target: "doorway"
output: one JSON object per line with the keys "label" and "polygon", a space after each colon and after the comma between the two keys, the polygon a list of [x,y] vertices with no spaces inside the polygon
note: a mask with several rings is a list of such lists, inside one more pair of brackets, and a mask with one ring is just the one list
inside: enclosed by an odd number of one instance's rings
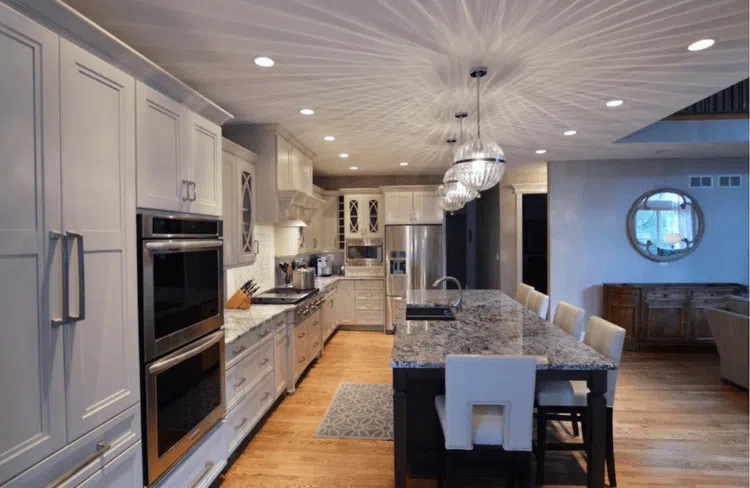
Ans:
{"label": "doorway", "polygon": [[[458,279],[464,289],[471,289],[476,288],[477,273],[476,212],[476,203],[472,201],[463,208],[455,212],[447,212],[445,216],[445,239],[446,261],[446,274]],[[457,288],[454,283],[448,282],[446,286],[449,290]]]}
{"label": "doorway", "polygon": [[532,286],[541,293],[548,294],[548,241],[547,234],[548,230],[547,213],[547,193],[522,194],[522,282]]}

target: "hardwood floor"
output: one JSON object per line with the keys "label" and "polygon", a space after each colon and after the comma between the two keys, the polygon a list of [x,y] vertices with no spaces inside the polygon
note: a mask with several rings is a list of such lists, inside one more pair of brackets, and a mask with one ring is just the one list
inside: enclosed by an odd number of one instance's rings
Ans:
{"label": "hardwood floor", "polygon": [[[718,358],[714,355],[625,353],[618,382],[614,419],[618,487],[666,487],[703,488],[748,486],[748,394],[721,382],[718,375]],[[307,488],[368,487],[389,488],[393,486],[393,446],[391,442],[315,438],[315,432],[340,382],[387,383],[391,382],[390,353],[393,337],[379,333],[339,331],[332,339],[295,394],[285,398],[224,476],[220,486],[224,488]],[[585,460],[579,453],[548,453],[546,486],[564,487],[585,485]],[[410,488],[435,487],[434,480],[411,480]],[[564,439],[571,426],[555,424],[550,429]]]}

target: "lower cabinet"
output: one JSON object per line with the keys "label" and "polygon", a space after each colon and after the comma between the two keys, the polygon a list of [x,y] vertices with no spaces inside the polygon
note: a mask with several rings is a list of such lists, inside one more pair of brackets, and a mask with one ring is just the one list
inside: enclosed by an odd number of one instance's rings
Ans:
{"label": "lower cabinet", "polygon": [[281,396],[287,387],[288,369],[288,362],[287,351],[289,343],[289,338],[287,334],[287,330],[283,329],[275,334],[274,339],[274,370],[273,372],[275,388],[275,399]]}
{"label": "lower cabinet", "polygon": [[333,333],[335,331],[338,324],[336,312],[337,295],[338,291],[335,287],[327,296],[322,307],[322,338],[323,344]]}
{"label": "lower cabinet", "polygon": [[226,437],[228,456],[232,454],[268,410],[275,400],[274,391],[274,377],[272,372],[268,372],[247,395],[243,397],[235,407],[227,413],[223,421]]}
{"label": "lower cabinet", "polygon": [[224,420],[213,427],[209,434],[193,447],[191,451],[156,484],[153,488],[206,488],[216,479],[227,464],[227,447],[226,442]]}
{"label": "lower cabinet", "polygon": [[77,486],[80,488],[131,488],[140,486],[143,482],[142,467],[142,449],[141,442],[139,441],[93,475]]}
{"label": "lower cabinet", "polygon": [[355,280],[342,280],[337,283],[337,288],[335,312],[337,319],[338,325],[354,325],[356,322],[355,295]]}

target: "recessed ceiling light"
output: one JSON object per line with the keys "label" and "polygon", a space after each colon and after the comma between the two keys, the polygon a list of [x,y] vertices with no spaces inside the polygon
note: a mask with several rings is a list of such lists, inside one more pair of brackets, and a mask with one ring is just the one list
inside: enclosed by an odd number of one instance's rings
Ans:
{"label": "recessed ceiling light", "polygon": [[340,153],[339,156],[341,158],[347,158],[350,156],[346,153]]}
{"label": "recessed ceiling light", "polygon": [[310,115],[314,114],[314,110],[306,108],[300,110],[300,113],[304,115]]}
{"label": "recessed ceiling light", "polygon": [[254,59],[255,64],[262,67],[270,67],[274,65],[275,63],[271,58],[267,57],[258,57]]}
{"label": "recessed ceiling light", "polygon": [[564,134],[565,136],[569,136],[576,135],[577,133],[577,131],[573,130],[567,130],[569,131],[565,131]]}
{"label": "recessed ceiling light", "polygon": [[357,170],[360,169],[356,166],[352,166],[348,169],[353,170]]}
{"label": "recessed ceiling light", "polygon": [[326,141],[335,141],[336,138],[333,136],[325,136],[324,139]]}
{"label": "recessed ceiling light", "polygon": [[540,150],[536,150],[536,154],[545,154],[547,151],[543,149],[538,149]]}
{"label": "recessed ceiling light", "polygon": [[610,100],[612,101],[608,101],[606,104],[607,107],[618,107],[624,104],[623,100]]}
{"label": "recessed ceiling light", "polygon": [[401,161],[400,166],[407,166],[410,164],[407,162],[402,162]]}
{"label": "recessed ceiling light", "polygon": [[715,40],[711,39],[703,39],[693,43],[688,46],[688,51],[700,51],[709,48],[715,44]]}

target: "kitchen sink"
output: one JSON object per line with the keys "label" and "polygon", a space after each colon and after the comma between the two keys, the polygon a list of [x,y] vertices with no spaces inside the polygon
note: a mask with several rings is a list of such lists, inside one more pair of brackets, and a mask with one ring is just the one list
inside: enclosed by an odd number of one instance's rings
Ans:
{"label": "kitchen sink", "polygon": [[406,320],[431,320],[454,321],[455,317],[452,310],[449,306],[428,304],[414,304],[406,306]]}

